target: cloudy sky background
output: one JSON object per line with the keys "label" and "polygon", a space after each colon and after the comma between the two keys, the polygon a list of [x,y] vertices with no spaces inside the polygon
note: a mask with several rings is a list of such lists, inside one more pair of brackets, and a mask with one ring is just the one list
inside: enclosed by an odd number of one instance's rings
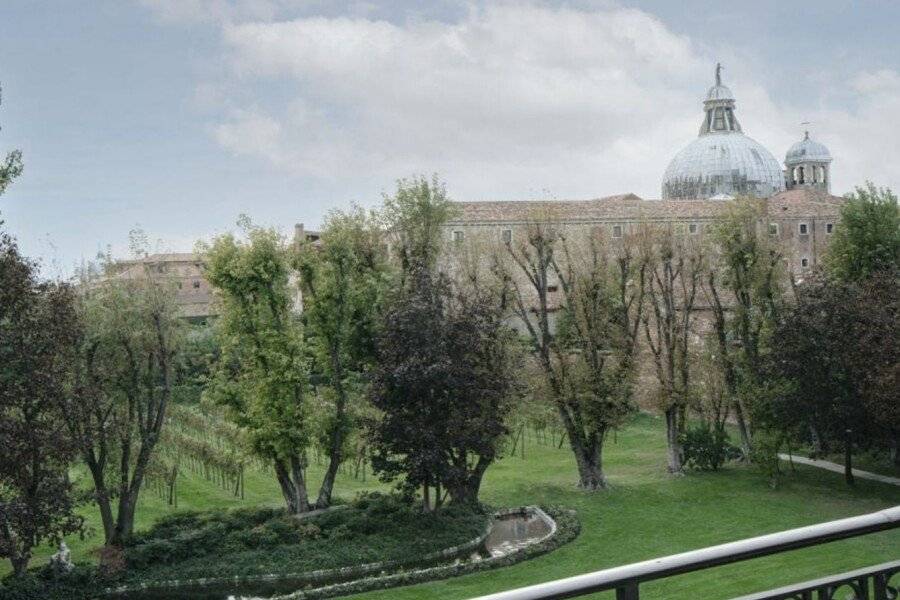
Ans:
{"label": "cloudy sky background", "polygon": [[866,179],[900,189],[900,40],[896,35],[900,2],[820,1],[813,6],[787,2],[656,1],[488,2],[339,2],[331,0],[3,0],[0,9],[1,154],[15,147],[24,151],[27,172],[0,200],[0,216],[28,253],[43,258],[48,274],[63,274],[107,247],[124,256],[130,228],[143,228],[160,251],[190,250],[194,241],[232,228],[239,213],[287,231],[297,221],[316,228],[330,209],[357,203],[374,207],[400,176],[439,172],[455,199],[587,198],[629,192],[656,199],[667,160],[695,136],[701,120],[701,102],[717,60],[725,64],[724,79],[736,94],[743,129],[781,159],[789,145],[802,136],[803,121],[833,152],[833,191],[842,194]]}

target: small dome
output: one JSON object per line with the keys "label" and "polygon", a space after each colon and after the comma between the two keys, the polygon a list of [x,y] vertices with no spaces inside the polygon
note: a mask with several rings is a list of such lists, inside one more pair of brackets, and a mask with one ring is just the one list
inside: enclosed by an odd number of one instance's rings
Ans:
{"label": "small dome", "polygon": [[731,90],[727,86],[720,84],[710,87],[706,96],[706,101],[725,100],[735,100],[734,96]]}
{"label": "small dome", "polygon": [[754,140],[739,132],[701,135],[676,154],[666,169],[663,182],[662,193],[664,199],[680,199],[721,198],[748,195],[758,197],[768,197],[784,189],[784,176],[780,165],[771,153]]}
{"label": "small dome", "polygon": [[792,145],[788,151],[785,158],[785,165],[790,166],[806,162],[832,162],[832,157],[826,146],[814,140],[810,139],[808,131],[806,133],[804,139]]}

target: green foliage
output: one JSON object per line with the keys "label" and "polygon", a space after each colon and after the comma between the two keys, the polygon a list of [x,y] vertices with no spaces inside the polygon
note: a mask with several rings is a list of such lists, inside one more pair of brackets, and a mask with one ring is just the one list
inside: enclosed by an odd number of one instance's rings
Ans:
{"label": "green foliage", "polygon": [[307,367],[299,316],[293,310],[293,293],[289,280],[290,270],[288,249],[276,231],[248,226],[247,240],[239,240],[231,234],[220,236],[207,251],[207,279],[220,294],[223,310],[219,323],[222,354],[215,377],[205,392],[213,401],[227,407],[229,418],[246,430],[250,446],[257,455],[273,462],[288,504],[293,512],[307,511],[306,485],[302,477],[303,456],[313,436],[307,390]]}
{"label": "green foliage", "polygon": [[436,487],[435,506],[440,506],[442,488],[447,490],[454,503],[476,503],[484,471],[497,458],[502,437],[507,433],[505,420],[512,407],[516,365],[512,332],[505,324],[498,300],[489,292],[478,293],[455,289],[445,276],[420,269],[410,274],[406,286],[387,312],[379,341],[379,362],[373,374],[371,401],[383,414],[373,429],[373,467],[387,481],[403,476],[404,485],[423,488],[425,506],[431,508],[428,496],[431,487]]}
{"label": "green foliage", "polygon": [[8,577],[0,582],[0,596],[5,600],[87,600],[96,598],[96,591],[115,582],[101,576],[98,569],[92,565],[77,564],[73,570],[63,578],[56,577],[51,568],[47,566],[31,571],[23,577]]}
{"label": "green foliage", "polygon": [[696,426],[688,428],[681,436],[681,441],[685,465],[689,468],[705,471],[713,471],[717,470],[730,460],[740,458],[741,454],[740,450],[730,442],[727,432],[722,428],[710,426],[707,422]]}
{"label": "green foliage", "polygon": [[888,271],[900,267],[900,210],[897,197],[889,188],[876,188],[871,182],[867,182],[865,187],[857,187],[855,192],[848,195],[840,213],[840,221],[836,227],[826,255],[826,264],[830,274],[839,280],[852,281],[864,279],[879,271]]}
{"label": "green foliage", "polygon": [[[85,328],[79,343],[76,383],[65,407],[68,428],[77,441],[82,459],[88,467],[94,484],[96,501],[100,504],[106,540],[111,544],[119,543],[131,533],[139,494],[146,469],[150,463],[163,428],[183,336],[182,321],[178,318],[174,286],[159,282],[149,270],[117,277],[112,264],[107,264],[105,278],[93,278],[93,272],[82,275],[79,311]],[[113,514],[113,498],[117,507]]]}
{"label": "green foliage", "polygon": [[152,529],[137,537],[125,548],[129,581],[142,581],[259,575],[274,573],[295,573],[393,560],[413,563],[426,554],[456,545],[480,535],[485,525],[486,515],[460,509],[446,511],[439,516],[423,513],[407,501],[392,495],[368,494],[362,496],[346,508],[335,509],[300,520],[283,510],[255,509],[182,513],[159,521]]}
{"label": "green foliage", "polygon": [[749,456],[750,460],[762,473],[766,478],[770,487],[774,489],[778,487],[782,477],[779,454],[783,447],[785,442],[783,434],[777,431],[764,429],[757,432],[754,437],[754,444]]}
{"label": "green foliage", "polygon": [[[23,170],[22,155],[21,151],[17,150],[13,150],[7,154],[3,160],[0,160],[0,196],[4,193],[10,183],[21,174]],[[2,104],[2,88],[0,88],[0,104]]]}
{"label": "green foliage", "polygon": [[76,456],[76,447],[66,427],[62,406],[72,379],[72,362],[80,330],[73,291],[68,285],[43,282],[39,280],[37,263],[21,256],[13,239],[0,229],[0,449],[0,558],[8,558],[17,574],[22,574],[29,563],[34,547],[43,542],[58,542],[64,535],[81,529],[82,519],[75,514],[75,493],[68,475],[69,466]]}
{"label": "green foliage", "polygon": [[432,269],[438,260],[442,244],[441,228],[455,214],[456,210],[447,195],[444,183],[435,174],[430,181],[420,176],[409,179],[402,179],[397,182],[397,190],[393,196],[384,196],[384,206],[381,216],[384,228],[396,239],[395,249],[404,273],[415,268]]}
{"label": "green foliage", "polygon": [[372,412],[366,401],[366,374],[374,362],[376,332],[385,294],[391,284],[382,234],[373,221],[358,207],[347,213],[334,212],[329,216],[319,241],[315,244],[302,242],[293,257],[293,264],[299,274],[303,298],[303,318],[306,350],[311,356],[311,379],[319,385],[316,407],[316,440],[331,462],[317,502],[320,508],[329,505],[336,469],[363,441],[359,439],[359,423]]}

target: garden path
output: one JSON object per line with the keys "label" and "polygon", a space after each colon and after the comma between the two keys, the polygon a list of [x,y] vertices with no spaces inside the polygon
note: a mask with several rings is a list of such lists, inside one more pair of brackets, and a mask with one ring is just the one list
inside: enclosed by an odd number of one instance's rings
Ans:
{"label": "garden path", "polygon": [[[781,460],[788,461],[792,460],[796,463],[805,465],[812,466],[839,473],[844,473],[844,466],[840,464],[828,461],[808,458],[800,456],[793,456],[783,453],[778,455]],[[886,483],[892,485],[900,486],[900,478],[878,474],[853,468],[852,472],[855,477]]]}

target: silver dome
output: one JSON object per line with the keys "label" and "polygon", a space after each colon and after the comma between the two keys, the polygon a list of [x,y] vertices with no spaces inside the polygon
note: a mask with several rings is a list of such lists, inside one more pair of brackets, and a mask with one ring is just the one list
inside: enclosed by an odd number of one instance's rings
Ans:
{"label": "silver dome", "polygon": [[784,176],[780,165],[771,153],[754,140],[739,132],[703,134],[675,155],[665,171],[662,193],[664,199],[690,199],[748,195],[759,197],[768,197],[784,189]]}
{"label": "silver dome", "polygon": [[804,139],[792,145],[786,154],[785,163],[788,167],[806,162],[831,162],[833,159],[827,147],[820,143],[809,138],[809,133],[806,132]]}
{"label": "silver dome", "polygon": [[705,117],[700,129],[700,136],[676,154],[665,171],[662,187],[662,199],[724,199],[744,195],[767,197],[785,189],[784,173],[779,163],[770,152],[754,140],[743,134],[735,114],[735,101],[730,89],[723,85],[721,79],[721,65],[717,64],[715,85],[709,89],[704,105]]}

